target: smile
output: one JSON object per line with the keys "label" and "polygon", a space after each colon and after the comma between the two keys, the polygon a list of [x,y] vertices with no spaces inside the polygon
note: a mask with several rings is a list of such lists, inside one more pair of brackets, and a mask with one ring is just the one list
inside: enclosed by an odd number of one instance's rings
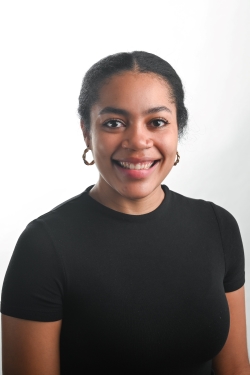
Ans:
{"label": "smile", "polygon": [[115,163],[121,167],[125,169],[134,170],[147,170],[149,169],[158,162],[158,160],[152,161],[148,161],[144,162],[134,163],[123,161],[114,160]]}
{"label": "smile", "polygon": [[131,169],[135,170],[148,169],[155,163],[153,162],[149,162],[139,163],[133,164],[135,163],[123,162],[117,161],[118,164],[122,167],[126,169]]}

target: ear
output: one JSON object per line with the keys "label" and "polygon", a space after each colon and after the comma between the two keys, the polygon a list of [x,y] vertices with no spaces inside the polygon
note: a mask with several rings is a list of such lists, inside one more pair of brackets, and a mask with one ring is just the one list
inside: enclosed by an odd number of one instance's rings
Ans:
{"label": "ear", "polygon": [[80,124],[83,134],[84,139],[86,146],[90,148],[91,150],[91,140],[90,133],[86,128],[82,119],[80,122]]}

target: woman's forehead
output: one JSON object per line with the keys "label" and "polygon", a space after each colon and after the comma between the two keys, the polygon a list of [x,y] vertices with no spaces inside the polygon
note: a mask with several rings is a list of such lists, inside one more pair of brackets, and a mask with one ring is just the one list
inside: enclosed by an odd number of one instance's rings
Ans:
{"label": "woman's forehead", "polygon": [[[121,103],[126,103],[133,106],[136,103],[142,103],[143,101],[149,104],[156,101],[173,102],[172,91],[168,83],[164,79],[153,73],[124,72],[124,73],[115,75],[102,85],[99,91],[97,104],[103,107],[110,106]],[[163,103],[155,103],[157,106],[165,104]]]}
{"label": "woman's forehead", "polygon": [[93,106],[91,110],[91,116],[92,120],[100,118],[101,119],[108,115],[115,115],[127,117],[144,117],[150,114],[164,113],[169,116],[176,116],[176,107],[166,83],[151,77],[149,75],[141,74],[141,77],[131,75],[127,75],[114,77],[115,79],[106,84],[100,91],[99,99]]}
{"label": "woman's forehead", "polygon": [[111,86],[123,86],[132,85],[132,84],[136,85],[154,84],[154,83],[164,87],[167,87],[169,91],[170,90],[170,86],[167,81],[166,79],[165,79],[161,76],[155,73],[151,72],[128,71],[124,71],[113,75],[105,80],[101,85],[100,91],[101,90]]}

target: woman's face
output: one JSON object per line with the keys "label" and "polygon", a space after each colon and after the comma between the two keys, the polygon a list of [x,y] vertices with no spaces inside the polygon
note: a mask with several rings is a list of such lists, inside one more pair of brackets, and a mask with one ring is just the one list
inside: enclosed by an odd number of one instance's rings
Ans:
{"label": "woman's face", "polygon": [[127,72],[113,76],[99,91],[99,101],[91,108],[91,130],[89,135],[84,132],[86,142],[92,151],[95,162],[100,174],[99,187],[118,194],[129,199],[138,199],[149,196],[158,188],[173,166],[176,156],[178,133],[176,107],[171,97],[171,93],[167,83],[154,74]]}

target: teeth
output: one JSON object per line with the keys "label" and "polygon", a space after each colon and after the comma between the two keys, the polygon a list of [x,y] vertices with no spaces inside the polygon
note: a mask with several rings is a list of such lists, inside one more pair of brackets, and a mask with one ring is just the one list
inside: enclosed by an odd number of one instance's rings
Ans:
{"label": "teeth", "polygon": [[117,162],[124,168],[131,169],[139,170],[144,169],[148,169],[152,166],[153,162],[149,162],[133,164],[134,163],[124,162],[119,162],[121,161]]}

